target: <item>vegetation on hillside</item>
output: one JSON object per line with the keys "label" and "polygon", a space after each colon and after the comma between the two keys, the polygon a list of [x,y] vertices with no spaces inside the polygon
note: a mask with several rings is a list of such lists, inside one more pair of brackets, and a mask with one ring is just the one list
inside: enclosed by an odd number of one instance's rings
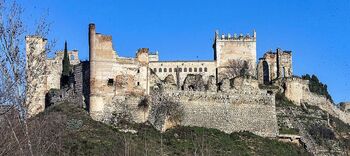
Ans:
{"label": "vegetation on hillside", "polygon": [[316,106],[305,103],[301,106],[296,106],[293,102],[289,100],[281,93],[276,93],[276,106],[279,129],[280,134],[285,134],[302,135],[301,130],[308,134],[311,138],[304,136],[306,139],[310,139],[314,141],[317,147],[326,154],[331,155],[345,155],[350,153],[350,126],[337,118],[330,115]]}
{"label": "vegetation on hillside", "polygon": [[[44,155],[146,155],[237,155],[307,155],[307,152],[302,148],[292,144],[284,143],[274,140],[257,136],[251,133],[246,132],[227,134],[218,130],[195,127],[179,127],[169,130],[164,133],[161,133],[148,124],[136,124],[126,123],[121,130],[96,121],[92,120],[86,112],[70,104],[59,104],[50,108],[33,119],[35,121],[42,121],[54,118],[52,126],[58,128],[43,127],[40,131],[45,131],[49,130],[53,133],[60,134],[53,143],[62,145],[54,148],[49,148]],[[55,125],[61,125],[60,129]]]}
{"label": "vegetation on hillside", "polygon": [[311,92],[321,95],[323,95],[333,103],[333,99],[332,98],[328,91],[327,86],[328,85],[321,83],[323,82],[320,82],[316,75],[312,75],[311,78],[309,74],[305,74],[307,75],[302,75],[302,78],[306,80],[309,80],[309,88]]}

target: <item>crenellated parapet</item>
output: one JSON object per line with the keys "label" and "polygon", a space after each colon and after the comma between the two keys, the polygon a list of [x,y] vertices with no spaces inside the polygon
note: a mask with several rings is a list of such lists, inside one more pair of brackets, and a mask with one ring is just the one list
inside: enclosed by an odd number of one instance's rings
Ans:
{"label": "crenellated parapet", "polygon": [[216,31],[215,34],[215,38],[216,40],[225,41],[256,41],[256,31],[254,30],[252,35],[251,35],[248,33],[244,35],[243,33],[238,33],[240,34],[235,33],[231,34],[231,33],[224,34],[224,33],[220,35],[219,36],[219,31]]}

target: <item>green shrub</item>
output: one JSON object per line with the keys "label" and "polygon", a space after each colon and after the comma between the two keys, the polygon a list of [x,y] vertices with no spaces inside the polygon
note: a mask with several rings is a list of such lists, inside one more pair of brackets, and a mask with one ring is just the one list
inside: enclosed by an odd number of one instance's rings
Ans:
{"label": "green shrub", "polygon": [[333,103],[332,97],[331,96],[328,91],[327,85],[322,83],[323,82],[320,82],[316,75],[312,75],[311,78],[309,74],[305,74],[307,75],[302,75],[302,79],[309,80],[309,86],[310,92],[317,93],[315,94],[323,95]]}

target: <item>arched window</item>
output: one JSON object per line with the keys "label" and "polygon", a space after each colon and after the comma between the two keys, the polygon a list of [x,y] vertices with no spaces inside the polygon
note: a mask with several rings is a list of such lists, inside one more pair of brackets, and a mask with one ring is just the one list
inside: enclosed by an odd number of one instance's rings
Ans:
{"label": "arched window", "polygon": [[169,68],[169,72],[172,72],[172,68]]}
{"label": "arched window", "polygon": [[204,72],[207,72],[207,67],[205,67],[204,70]]}
{"label": "arched window", "polygon": [[179,72],[182,72],[182,68],[178,68]]}
{"label": "arched window", "polygon": [[199,72],[202,72],[202,68],[199,68]]}
{"label": "arched window", "polygon": [[192,72],[192,68],[189,68],[189,72]]}
{"label": "arched window", "polygon": [[164,68],[164,72],[167,72],[167,68]]}
{"label": "arched window", "polygon": [[74,55],[71,55],[70,58],[70,60],[74,60],[75,59]]}
{"label": "arched window", "polygon": [[174,68],[174,72],[177,72],[177,68]]}
{"label": "arched window", "polygon": [[157,69],[155,68],[152,70],[155,72],[157,72]]}
{"label": "arched window", "polygon": [[197,68],[194,68],[194,72],[197,72]]}
{"label": "arched window", "polygon": [[184,68],[184,72],[187,72],[187,68]]}
{"label": "arched window", "polygon": [[159,68],[159,72],[162,72],[162,68]]}

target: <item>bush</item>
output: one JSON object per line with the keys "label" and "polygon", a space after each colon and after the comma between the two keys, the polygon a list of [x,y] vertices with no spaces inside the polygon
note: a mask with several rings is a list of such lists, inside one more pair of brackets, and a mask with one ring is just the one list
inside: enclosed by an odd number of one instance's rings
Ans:
{"label": "bush", "polygon": [[310,135],[315,139],[318,144],[321,144],[327,140],[332,140],[336,139],[335,136],[334,132],[330,129],[323,125],[318,125],[315,124],[311,125],[311,126],[309,130]]}

